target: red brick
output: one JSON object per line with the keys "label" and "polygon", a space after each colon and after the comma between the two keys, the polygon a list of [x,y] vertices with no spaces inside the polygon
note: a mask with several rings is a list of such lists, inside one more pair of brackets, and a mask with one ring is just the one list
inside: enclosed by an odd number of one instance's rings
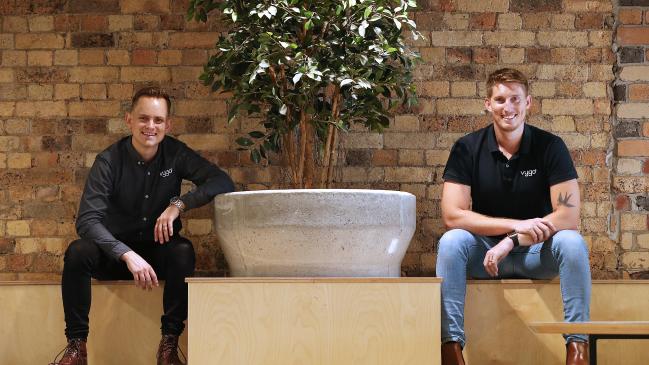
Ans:
{"label": "red brick", "polygon": [[617,29],[617,42],[622,45],[644,45],[649,44],[649,27],[634,27],[634,28],[622,26]]}
{"label": "red brick", "polygon": [[643,124],[643,136],[648,137],[649,137],[649,121],[648,121]]}
{"label": "red brick", "polygon": [[497,17],[497,13],[471,13],[469,20],[469,29],[484,30],[494,30],[496,26]]}
{"label": "red brick", "polygon": [[71,13],[112,13],[119,12],[120,7],[119,6],[120,0],[69,0],[68,11]]}
{"label": "red brick", "polygon": [[454,1],[452,0],[439,0],[439,9],[442,11],[449,12],[453,12],[455,9]]}
{"label": "red brick", "polygon": [[159,16],[139,14],[135,16],[133,26],[135,30],[142,31],[153,31],[158,29],[159,25]]}
{"label": "red brick", "polygon": [[107,16],[93,15],[82,16],[81,21],[80,28],[82,31],[95,32],[102,32],[108,30],[108,20]]}
{"label": "red brick", "polygon": [[12,254],[7,256],[6,264],[7,266],[7,270],[11,272],[21,272],[26,271],[31,265],[33,261],[33,255],[16,254]]}
{"label": "red brick", "polygon": [[649,84],[633,84],[629,86],[629,101],[649,101]]}
{"label": "red brick", "polygon": [[169,4],[170,0],[150,0],[146,1],[138,0],[120,0],[121,9],[122,13],[128,14],[129,13],[170,13],[171,9]]}
{"label": "red brick", "polygon": [[398,158],[398,150],[390,150],[378,149],[373,151],[372,160],[372,166],[393,166],[397,164]]}
{"label": "red brick", "polygon": [[81,26],[82,17],[74,15],[66,14],[59,14],[54,17],[54,30],[58,32],[79,31]]}
{"label": "red brick", "polygon": [[618,18],[621,24],[632,24],[636,25],[642,23],[642,9],[632,9],[624,8],[619,10],[618,14]]}
{"label": "red brick", "polygon": [[498,50],[495,48],[473,48],[473,62],[480,64],[492,64],[497,63],[498,59]]}
{"label": "red brick", "polygon": [[139,49],[132,52],[132,65],[151,65],[156,64],[156,51],[154,50]]}
{"label": "red brick", "polygon": [[580,13],[576,15],[575,23],[575,27],[577,30],[592,29],[601,29],[604,22],[604,15],[600,13]]}
{"label": "red brick", "polygon": [[643,168],[642,170],[644,174],[649,174],[649,159],[645,160],[643,164]]}
{"label": "red brick", "polygon": [[176,49],[199,48],[212,49],[217,41],[219,34],[215,32],[185,32],[183,33],[174,33],[170,35],[169,42],[169,48]]}
{"label": "red brick", "polygon": [[618,156],[649,156],[649,140],[623,140],[618,142],[618,147],[617,145],[618,152]]}
{"label": "red brick", "polygon": [[525,13],[548,12],[561,11],[561,5],[562,1],[560,0],[511,0],[510,5],[510,12]]}
{"label": "red brick", "polygon": [[471,62],[472,54],[472,50],[469,48],[447,48],[447,55],[446,55],[448,63],[454,63],[467,64]]}
{"label": "red brick", "polygon": [[170,0],[171,2],[171,9],[172,13],[176,14],[181,13],[184,15],[189,5],[190,0]]}
{"label": "red brick", "polygon": [[615,200],[615,209],[619,211],[626,211],[630,209],[631,202],[627,194],[618,194]]}
{"label": "red brick", "polygon": [[183,30],[184,24],[184,16],[179,14],[177,15],[160,15],[160,30]]}

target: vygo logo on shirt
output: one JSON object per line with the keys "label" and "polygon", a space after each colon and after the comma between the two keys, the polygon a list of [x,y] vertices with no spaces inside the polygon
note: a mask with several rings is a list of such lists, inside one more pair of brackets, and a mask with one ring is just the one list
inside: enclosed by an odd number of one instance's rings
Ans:
{"label": "vygo logo on shirt", "polygon": [[536,174],[537,170],[538,169],[531,169],[533,170],[528,170],[520,171],[521,175],[525,177],[530,177]]}
{"label": "vygo logo on shirt", "polygon": [[168,168],[170,169],[165,170],[161,172],[160,171],[160,176],[162,177],[166,177],[170,176],[173,172],[173,168]]}

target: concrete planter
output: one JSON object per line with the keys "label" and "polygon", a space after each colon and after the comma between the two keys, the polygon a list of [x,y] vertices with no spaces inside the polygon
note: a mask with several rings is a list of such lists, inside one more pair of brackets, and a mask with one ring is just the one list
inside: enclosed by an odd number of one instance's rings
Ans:
{"label": "concrete planter", "polygon": [[273,190],[238,192],[220,195],[215,200],[216,232],[233,276],[307,276],[400,277],[400,265],[415,230],[416,220],[416,200],[414,195],[405,192],[373,190]]}

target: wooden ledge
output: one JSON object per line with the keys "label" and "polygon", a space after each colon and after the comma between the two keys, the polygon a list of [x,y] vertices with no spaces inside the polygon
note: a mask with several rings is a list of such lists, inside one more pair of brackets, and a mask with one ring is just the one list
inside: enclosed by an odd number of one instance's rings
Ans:
{"label": "wooden ledge", "polygon": [[402,284],[417,283],[441,283],[443,278],[429,277],[339,277],[228,277],[218,278],[198,277],[196,278],[188,278],[184,280],[188,283],[194,284],[209,283],[379,283],[383,284],[396,283]]}
{"label": "wooden ledge", "polygon": [[[61,281],[35,281],[23,280],[21,281],[0,281],[0,286],[21,285],[61,285]],[[134,282],[131,280],[120,280],[102,281],[91,279],[91,285],[134,285]],[[158,281],[162,284],[165,281]]]}
{"label": "wooden ledge", "polygon": [[640,335],[649,334],[649,321],[592,321],[588,322],[532,322],[528,325],[535,333],[550,333],[554,334],[567,333],[599,334],[620,335]]}
{"label": "wooden ledge", "polygon": [[[494,285],[532,285],[555,284],[560,284],[560,280],[558,278],[550,280],[543,280],[521,279],[500,279],[496,280],[486,279],[473,279],[467,280],[467,284]],[[592,284],[613,284],[617,285],[622,284],[649,284],[649,280],[643,279],[614,279],[612,280],[592,280]]]}

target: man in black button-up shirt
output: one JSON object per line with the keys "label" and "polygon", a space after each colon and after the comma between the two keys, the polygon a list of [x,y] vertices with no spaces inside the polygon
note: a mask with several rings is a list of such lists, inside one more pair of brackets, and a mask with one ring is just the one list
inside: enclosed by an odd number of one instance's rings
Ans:
{"label": "man in black button-up shirt", "polygon": [[[166,135],[172,125],[169,115],[171,102],[167,94],[157,88],[144,88],[136,93],[125,119],[131,134],[112,145],[98,155],[89,173],[81,200],[76,225],[80,239],[71,243],[65,254],[62,287],[68,345],[61,364],[85,364],[86,353],[85,344],[89,329],[88,318],[91,298],[90,279],[133,279],[138,287],[149,290],[158,285],[158,280],[165,280],[163,299],[164,314],[161,319],[162,338],[158,352],[158,364],[181,364],[176,352],[178,337],[184,329],[184,321],[187,316],[187,286],[183,279],[194,274],[195,256],[191,242],[180,236],[181,222],[178,218],[183,211],[204,205],[217,195],[235,190],[232,181],[227,174],[179,141]],[[181,183],[184,178],[196,184],[196,189],[180,196]]]}
{"label": "man in black button-up shirt", "polygon": [[[467,275],[476,279],[503,278],[517,278],[548,279],[560,276],[565,320],[571,322],[589,320],[589,310],[591,282],[587,248],[583,238],[576,230],[579,223],[580,195],[576,172],[567,148],[558,136],[526,124],[526,116],[532,102],[526,77],[515,69],[500,69],[491,74],[487,82],[487,96],[484,103],[493,121],[491,125],[460,138],[452,148],[443,176],[444,182],[441,205],[443,221],[450,230],[440,238],[437,259],[436,274],[444,278],[441,288],[441,309],[442,365],[464,364],[462,349],[465,344],[464,321],[464,305]],[[565,338],[568,350],[566,365],[587,365],[587,336],[580,334],[567,334]]]}

